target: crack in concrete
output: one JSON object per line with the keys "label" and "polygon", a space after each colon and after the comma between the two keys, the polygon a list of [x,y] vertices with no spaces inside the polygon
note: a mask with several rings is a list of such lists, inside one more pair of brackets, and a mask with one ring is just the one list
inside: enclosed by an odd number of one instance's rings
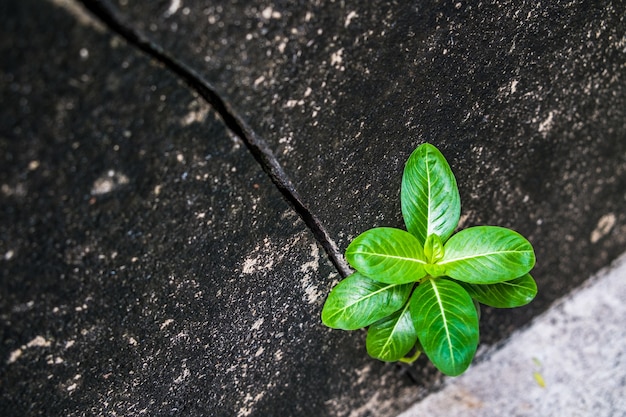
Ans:
{"label": "crack in concrete", "polygon": [[77,0],[88,10],[99,19],[111,30],[123,38],[129,43],[159,62],[171,71],[212,106],[215,111],[221,116],[226,126],[243,141],[250,152],[284,197],[298,214],[323,248],[340,274],[344,277],[352,273],[336,244],[319,219],[307,206],[265,140],[257,134],[235,110],[222,98],[213,85],[193,69],[166,52],[161,46],[150,40],[147,36],[127,22],[108,2],[100,0]]}

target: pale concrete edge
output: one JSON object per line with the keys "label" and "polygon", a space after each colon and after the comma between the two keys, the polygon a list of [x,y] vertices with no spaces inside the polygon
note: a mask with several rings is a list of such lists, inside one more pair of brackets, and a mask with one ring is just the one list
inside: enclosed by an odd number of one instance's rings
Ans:
{"label": "pale concrete edge", "polygon": [[[486,404],[480,401],[480,388],[477,388],[478,396],[473,396],[471,383],[481,376],[490,375],[497,377],[498,370],[485,370],[484,367],[499,354],[508,349],[515,353],[515,344],[526,335],[530,335],[536,328],[549,325],[545,322],[556,315],[567,316],[568,312],[567,306],[576,303],[582,296],[592,293],[594,289],[604,283],[612,285],[621,281],[614,276],[619,275],[626,277],[626,251],[607,266],[599,270],[582,284],[554,302],[547,310],[533,319],[529,324],[518,329],[512,333],[510,337],[495,345],[487,346],[480,349],[473,364],[465,374],[456,378],[446,377],[436,391],[432,392],[396,417],[413,417],[440,412],[449,417],[460,415],[471,417],[475,415],[486,416],[496,415],[501,412],[505,412],[505,407],[512,408],[514,416],[526,416],[537,412],[532,408],[541,408],[543,412],[551,410],[558,414],[559,410],[564,411],[562,401],[552,399],[537,406],[526,403],[517,403],[512,398],[508,399],[504,398],[498,405],[497,414],[495,409],[484,408]],[[593,408],[593,415],[597,416],[612,415],[617,404],[606,403],[603,410],[598,410],[593,404],[589,405],[589,413]],[[544,383],[540,369],[542,365],[538,361],[536,365],[539,370],[533,372],[538,387]],[[579,399],[566,398],[566,408]],[[575,381],[557,381],[561,384],[570,384]],[[497,384],[497,379],[492,379],[492,383]],[[524,407],[528,409],[520,409],[520,404]]]}

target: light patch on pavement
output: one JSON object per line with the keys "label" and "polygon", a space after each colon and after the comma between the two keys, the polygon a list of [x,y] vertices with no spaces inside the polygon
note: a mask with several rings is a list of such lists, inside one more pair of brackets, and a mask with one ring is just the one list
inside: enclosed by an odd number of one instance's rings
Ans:
{"label": "light patch on pavement", "polygon": [[91,195],[102,195],[110,193],[117,190],[122,187],[129,183],[129,178],[125,174],[113,170],[109,170],[94,181],[93,185],[91,189]]}
{"label": "light patch on pavement", "polygon": [[626,256],[622,256],[612,267],[602,271],[571,295],[557,302],[550,310],[535,319],[529,327],[517,332],[500,348],[471,368],[463,376],[448,379],[442,390],[427,397],[398,417],[434,416],[459,417],[490,417],[513,416],[518,417],[557,416],[584,416],[605,417],[622,415],[626,409],[626,304]]}

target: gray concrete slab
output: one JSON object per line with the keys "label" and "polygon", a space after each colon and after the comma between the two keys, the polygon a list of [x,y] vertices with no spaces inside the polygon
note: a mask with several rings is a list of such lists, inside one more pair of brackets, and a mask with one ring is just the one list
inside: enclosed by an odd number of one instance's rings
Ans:
{"label": "gray concrete slab", "polygon": [[442,388],[397,417],[443,416],[448,417],[527,417],[543,416],[616,417],[626,415],[626,306],[626,255],[623,255],[614,265],[602,271],[571,294],[560,300],[545,313],[535,318],[530,326],[513,334],[500,348],[484,353],[479,363],[473,366],[461,377],[446,380]]}

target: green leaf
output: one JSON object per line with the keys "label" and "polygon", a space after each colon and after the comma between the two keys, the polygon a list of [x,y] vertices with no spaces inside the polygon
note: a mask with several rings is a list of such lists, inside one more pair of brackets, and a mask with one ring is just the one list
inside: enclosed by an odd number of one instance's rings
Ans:
{"label": "green leaf", "polygon": [[425,260],[422,246],[413,235],[403,230],[392,228],[374,228],[363,233],[353,240],[346,250],[346,258],[350,265],[358,271],[372,279],[385,283],[396,284],[415,282],[426,275],[424,270]]}
{"label": "green leaf", "polygon": [[437,368],[446,375],[455,376],[460,375],[469,367],[477,348],[479,336],[477,312],[473,301],[466,291],[457,283],[447,279],[440,278],[426,280],[415,289],[410,300],[410,309],[416,331],[425,353]]}
{"label": "green leaf", "polygon": [[494,284],[478,285],[480,284],[471,284],[460,282],[460,284],[469,294],[472,298],[485,305],[498,308],[511,308],[523,306],[531,302],[534,298],[537,292],[537,287],[535,281],[529,273],[513,280]]}
{"label": "green leaf", "polygon": [[442,276],[446,275],[445,274],[445,269],[443,266],[436,264],[427,264],[424,266],[427,274],[434,278]]}
{"label": "green leaf", "polygon": [[429,235],[436,234],[445,242],[453,232],[458,223],[460,216],[460,198],[455,178],[450,167],[444,157],[437,148],[429,144],[422,144],[411,155],[406,163],[402,179],[401,194],[401,204],[402,212],[407,229],[411,233],[423,244]]}
{"label": "green leaf", "polygon": [[444,246],[445,254],[439,264],[445,267],[446,275],[457,280],[474,284],[490,284],[512,280],[529,272],[535,264],[535,256],[532,246],[523,236],[509,229],[495,226],[478,226],[463,230],[451,237]]}
{"label": "green leaf", "polygon": [[412,284],[397,285],[393,284],[385,284],[368,278],[357,271],[337,284],[330,293],[322,310],[322,322],[328,327],[346,330],[355,330],[369,325],[393,313],[402,307],[410,295]]}
{"label": "green leaf", "polygon": [[415,346],[417,339],[417,334],[414,328],[409,309],[409,302],[404,307],[391,315],[376,322],[369,327],[366,340],[366,345],[368,353],[373,357],[380,360],[390,362],[401,360]]}
{"label": "green leaf", "polygon": [[430,234],[426,240],[424,247],[424,253],[426,257],[428,263],[434,264],[442,259],[444,255],[444,249],[443,244],[440,237],[435,234]]}

